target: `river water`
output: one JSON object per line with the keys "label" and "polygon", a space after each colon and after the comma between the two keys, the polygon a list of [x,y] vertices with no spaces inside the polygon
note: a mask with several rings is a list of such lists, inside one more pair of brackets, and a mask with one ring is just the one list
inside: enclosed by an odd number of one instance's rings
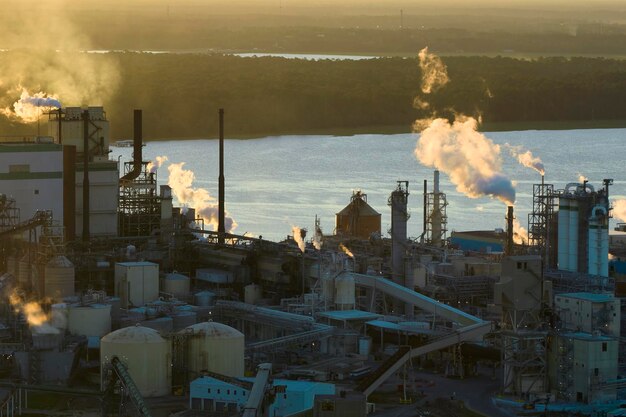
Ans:
{"label": "river water", "polygon": [[[291,225],[313,229],[315,215],[319,216],[324,233],[333,233],[334,215],[348,204],[353,190],[359,189],[366,193],[370,205],[382,214],[383,235],[390,227],[390,210],[386,201],[399,180],[409,180],[409,207],[412,216],[408,225],[409,236],[416,237],[422,233],[422,202],[423,180],[428,179],[431,185],[433,169],[421,165],[412,154],[418,137],[414,134],[375,135],[366,134],[350,136],[320,136],[316,135],[268,137],[250,140],[225,140],[226,211],[239,223],[235,233],[249,233],[277,241],[291,233]],[[613,198],[626,198],[626,166],[624,156],[626,129],[589,129],[558,131],[522,131],[486,133],[497,144],[521,145],[543,160],[546,170],[546,183],[552,183],[559,189],[583,175],[598,189],[604,177],[616,180],[610,192]],[[144,160],[166,155],[171,163],[185,162],[185,168],[195,172],[194,187],[204,188],[217,199],[218,161],[218,143],[215,139],[148,142],[144,149]],[[456,191],[446,175],[441,173],[441,188],[448,198],[448,230],[485,230],[504,227],[506,207],[499,201],[486,197],[471,199]],[[540,176],[536,171],[523,167],[503,150],[502,155],[503,171],[516,185],[516,215],[524,227],[527,223],[527,216],[532,207],[532,184],[540,182]],[[130,159],[132,148],[112,148],[112,158]],[[168,162],[158,170],[158,184],[166,184],[168,179]]]}

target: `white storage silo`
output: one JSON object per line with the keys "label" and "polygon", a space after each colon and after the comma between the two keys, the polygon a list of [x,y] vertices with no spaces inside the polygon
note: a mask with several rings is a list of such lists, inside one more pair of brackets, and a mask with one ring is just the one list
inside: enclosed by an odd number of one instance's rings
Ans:
{"label": "white storage silo", "polygon": [[166,293],[171,294],[178,298],[183,298],[188,296],[190,291],[190,278],[184,275],[175,272],[167,274],[166,275],[163,280],[163,287],[162,291]]}
{"label": "white storage silo", "polygon": [[349,310],[354,309],[355,303],[355,283],[354,278],[351,274],[345,273],[335,278],[335,305],[338,310]]}
{"label": "white storage silo", "polygon": [[159,269],[158,264],[147,262],[123,262],[115,264],[115,295],[121,298],[121,308],[127,308],[130,306],[138,307],[157,300],[159,296]]}
{"label": "white storage silo", "polygon": [[68,308],[68,331],[73,334],[78,335],[102,337],[111,331],[111,304],[91,304],[89,305],[70,305]]}
{"label": "white storage silo", "polygon": [[257,284],[250,284],[244,287],[244,299],[245,303],[250,304],[256,304],[260,301],[262,297],[263,291],[261,286]]}
{"label": "white storage silo", "polygon": [[568,198],[559,198],[558,225],[558,267],[562,270],[569,270],[569,257],[568,253],[569,249],[569,227],[570,206]]}
{"label": "white storage silo", "polygon": [[578,272],[578,253],[579,231],[579,202],[573,198],[570,202],[569,227],[569,246],[568,253],[569,259],[568,264],[568,271]]}
{"label": "white storage silo", "polygon": [[244,375],[244,353],[245,347],[243,334],[237,330],[224,324],[215,322],[202,322],[186,328],[180,333],[192,334],[188,340],[187,361],[190,371],[198,375],[202,370],[206,370],[233,377],[240,377]]}
{"label": "white storage silo", "polygon": [[44,274],[44,295],[51,298],[56,301],[61,301],[64,297],[73,296],[74,294],[75,269],[73,264],[69,259],[64,256],[55,256],[45,265]]}
{"label": "white storage silo", "polygon": [[118,357],[120,361],[126,365],[131,377],[143,397],[156,397],[170,394],[171,388],[171,350],[170,343],[160,335],[156,330],[141,326],[131,326],[112,332],[101,339],[100,363],[102,375],[105,367],[114,357]]}

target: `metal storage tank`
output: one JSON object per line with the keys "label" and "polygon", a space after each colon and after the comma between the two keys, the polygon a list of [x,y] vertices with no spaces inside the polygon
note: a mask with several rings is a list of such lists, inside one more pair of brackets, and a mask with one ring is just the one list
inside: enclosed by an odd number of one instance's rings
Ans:
{"label": "metal storage tank", "polygon": [[186,328],[180,333],[191,334],[188,340],[187,361],[190,371],[199,374],[203,369],[232,377],[240,377],[244,375],[244,334],[233,328],[219,322],[202,322]]}
{"label": "metal storage tank", "polygon": [[252,304],[257,304],[262,297],[263,291],[261,286],[256,284],[251,284],[244,287],[244,299],[245,303]]}
{"label": "metal storage tank", "polygon": [[74,295],[75,268],[71,261],[64,256],[55,256],[46,264],[44,272],[44,295],[53,299],[59,301],[66,297]]}
{"label": "metal storage tank", "polygon": [[173,272],[166,275],[163,281],[163,292],[171,294],[178,298],[180,298],[188,296],[190,291],[190,278],[184,275]]}
{"label": "metal storage tank", "polygon": [[88,305],[70,305],[68,308],[68,331],[73,334],[88,336],[96,336],[101,337],[107,334],[111,331],[111,305],[107,304],[92,304]]}
{"label": "metal storage tank", "polygon": [[156,330],[141,326],[131,326],[110,333],[101,339],[100,361],[101,365],[101,374],[104,374],[105,367],[114,357],[118,357],[120,361],[126,365],[131,376],[142,396],[147,397],[156,397],[170,394],[171,388],[171,347],[169,342],[159,335]]}
{"label": "metal storage tank", "polygon": [[194,301],[196,306],[200,306],[204,307],[213,305],[214,303],[215,295],[213,292],[207,291],[201,291],[203,292],[199,292],[194,295]]}
{"label": "metal storage tank", "polygon": [[575,272],[578,271],[578,256],[579,224],[579,202],[574,199],[570,201],[569,230],[569,246],[568,253],[569,259],[568,264],[568,270]]}
{"label": "metal storage tank", "polygon": [[157,300],[159,296],[159,273],[158,264],[147,262],[124,262],[115,264],[115,296],[119,296],[121,300],[121,307],[126,308],[133,306],[137,307],[153,301]]}
{"label": "metal storage tank", "polygon": [[350,274],[344,273],[335,278],[335,297],[334,297],[336,308],[339,310],[349,310],[354,309],[355,303],[355,284],[354,277]]}
{"label": "metal storage tank", "polygon": [[570,207],[569,200],[565,198],[559,198],[558,225],[558,267],[562,270],[569,270],[569,258],[568,254],[569,246],[569,223]]}
{"label": "metal storage tank", "polygon": [[197,323],[197,313],[192,311],[182,311],[172,315],[171,317],[173,321],[173,330],[178,331],[193,325]]}
{"label": "metal storage tank", "polygon": [[162,335],[166,335],[172,333],[173,329],[173,317],[160,317],[155,319],[145,321],[140,324],[143,326],[148,327],[158,331]]}
{"label": "metal storage tank", "polygon": [[336,214],[336,234],[341,235],[347,235],[364,239],[369,239],[373,233],[381,234],[381,214],[377,212],[367,203],[367,195],[359,191],[355,191],[351,197],[350,202],[346,207]]}

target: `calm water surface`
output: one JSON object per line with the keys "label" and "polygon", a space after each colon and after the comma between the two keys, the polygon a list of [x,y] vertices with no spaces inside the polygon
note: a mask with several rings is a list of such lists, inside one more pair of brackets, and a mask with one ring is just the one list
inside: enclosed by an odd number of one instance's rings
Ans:
{"label": "calm water surface", "polygon": [[[331,234],[334,228],[334,215],[348,204],[353,190],[359,189],[367,194],[369,203],[382,214],[383,234],[390,228],[390,209],[387,205],[388,196],[399,180],[409,180],[409,206],[412,217],[409,221],[409,236],[418,237],[422,231],[422,196],[424,179],[432,180],[432,168],[424,167],[415,159],[413,152],[418,136],[413,134],[359,135],[343,137],[323,136],[285,136],[246,140],[225,140],[226,209],[238,223],[237,234],[247,232],[277,241],[291,233],[291,224],[313,229],[315,214],[320,217],[323,231]],[[626,129],[591,129],[563,131],[525,131],[486,133],[488,137],[498,144],[522,145],[541,158],[546,166],[546,182],[555,184],[555,188],[564,188],[567,183],[577,181],[580,174],[585,175],[596,188],[600,187],[603,178],[613,178],[615,182],[610,194],[615,198],[626,198],[626,166],[624,159]],[[185,167],[194,171],[196,178],[193,186],[205,188],[217,198],[218,162],[218,143],[214,140],[179,140],[150,142],[144,148],[144,159],[166,155],[171,162],[186,162]],[[506,208],[501,202],[485,197],[471,200],[457,191],[443,173],[441,187],[448,197],[449,230],[473,230],[503,227]],[[515,181],[517,193],[516,214],[525,227],[532,205],[532,184],[540,182],[539,173],[521,166],[503,151],[503,172]],[[112,158],[130,159],[131,148],[113,148]],[[158,172],[158,184],[167,184],[167,162]]]}

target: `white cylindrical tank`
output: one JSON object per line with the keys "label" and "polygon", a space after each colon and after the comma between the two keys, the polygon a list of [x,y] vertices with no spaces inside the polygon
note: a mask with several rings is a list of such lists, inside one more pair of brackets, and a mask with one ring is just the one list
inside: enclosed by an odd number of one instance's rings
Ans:
{"label": "white cylindrical tank", "polygon": [[164,336],[173,332],[173,317],[160,317],[154,319],[145,321],[140,324],[143,326],[148,327],[158,331],[162,335]]}
{"label": "white cylindrical tank", "polygon": [[568,253],[569,249],[569,222],[570,210],[569,200],[565,198],[559,198],[558,225],[558,267],[562,270],[569,270],[569,257]]}
{"label": "white cylindrical tank", "polygon": [[215,293],[208,291],[201,291],[203,292],[199,292],[194,295],[194,301],[196,306],[200,306],[204,307],[213,305],[215,297]]}
{"label": "white cylindrical tank", "polygon": [[261,300],[263,293],[262,286],[255,284],[251,284],[244,287],[244,299],[245,303],[252,304],[257,304]]}
{"label": "white cylindrical tank", "polygon": [[355,303],[355,284],[354,277],[350,274],[342,274],[335,278],[335,297],[334,297],[336,308],[339,310],[349,310],[354,309]]}
{"label": "white cylindrical tank", "polygon": [[183,298],[188,296],[190,291],[190,278],[184,275],[175,272],[167,274],[163,280],[163,287],[162,291],[173,295],[178,298]]}
{"label": "white cylindrical tank", "polygon": [[102,337],[111,331],[111,304],[91,304],[89,305],[70,305],[68,308],[68,331],[73,334],[78,335]]}
{"label": "white cylindrical tank", "polygon": [[190,370],[198,375],[203,369],[232,377],[240,377],[244,375],[244,335],[237,330],[224,324],[216,322],[202,322],[186,328],[180,333],[192,334],[188,340],[187,362]]}
{"label": "white cylindrical tank", "polygon": [[44,295],[53,299],[54,300],[59,301],[66,297],[74,295],[75,267],[70,260],[64,256],[55,256],[46,265],[44,271]]}
{"label": "white cylindrical tank", "polygon": [[173,330],[178,331],[193,325],[197,323],[197,313],[192,311],[181,311],[171,315],[173,322]]}
{"label": "white cylindrical tank", "polygon": [[141,326],[131,326],[109,333],[101,339],[100,352],[101,371],[104,375],[104,368],[114,357],[118,357],[120,361],[126,365],[131,377],[143,397],[155,397],[167,395],[171,392],[171,347],[169,342],[159,335],[156,330]]}
{"label": "white cylindrical tank", "polygon": [[578,272],[578,248],[579,232],[578,234],[579,226],[579,204],[577,200],[570,200],[569,229],[569,247],[568,252],[569,260],[568,271]]}

